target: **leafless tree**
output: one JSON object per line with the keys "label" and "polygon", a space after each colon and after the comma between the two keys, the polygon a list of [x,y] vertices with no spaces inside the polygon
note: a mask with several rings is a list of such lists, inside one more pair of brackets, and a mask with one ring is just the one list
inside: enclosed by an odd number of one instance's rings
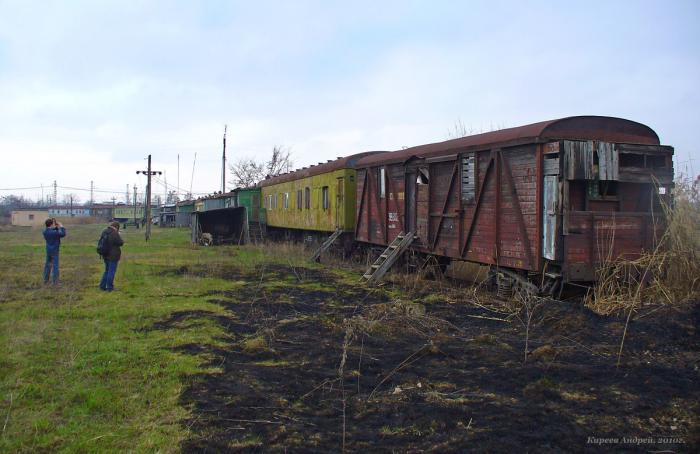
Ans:
{"label": "leafless tree", "polygon": [[234,161],[229,167],[229,169],[233,178],[230,182],[235,187],[249,187],[253,186],[263,179],[265,174],[263,164],[249,158],[242,158]]}
{"label": "leafless tree", "polygon": [[289,149],[281,146],[274,146],[270,160],[266,164],[267,176],[274,176],[291,171],[293,164],[291,160],[291,153]]}
{"label": "leafless tree", "polygon": [[80,201],[80,199],[78,195],[71,193],[70,194],[66,194],[62,196],[63,203],[66,205],[72,205],[70,204],[77,205]]}
{"label": "leafless tree", "polygon": [[467,128],[460,118],[455,122],[452,128],[448,129],[447,138],[449,139],[453,139],[465,137],[474,134],[474,131],[472,127]]}
{"label": "leafless tree", "polygon": [[289,149],[281,146],[275,146],[272,151],[272,155],[268,161],[262,162],[249,158],[242,158],[234,161],[229,167],[232,178],[229,183],[236,187],[252,187],[268,176],[275,176],[292,170],[293,166],[291,158],[291,153]]}
{"label": "leafless tree", "polygon": [[463,123],[461,119],[457,119],[454,124],[447,132],[447,139],[455,139],[465,137],[472,135],[501,130],[506,128],[505,123],[499,123],[495,125],[492,122],[488,130],[484,130],[484,128],[475,128],[471,126],[467,126]]}

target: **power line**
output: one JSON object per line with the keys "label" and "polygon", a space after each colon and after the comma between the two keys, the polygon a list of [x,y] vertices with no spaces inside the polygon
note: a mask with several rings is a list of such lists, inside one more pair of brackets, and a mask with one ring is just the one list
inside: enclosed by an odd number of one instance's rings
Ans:
{"label": "power line", "polygon": [[0,188],[0,191],[6,191],[23,190],[27,190],[40,189],[43,187],[39,186],[35,186],[37,187],[30,187],[12,188]]}
{"label": "power line", "polygon": [[[85,188],[55,185],[57,189],[69,190],[89,192],[109,194],[115,194],[122,195],[124,194],[123,190],[119,190],[99,189],[95,187],[91,188]],[[156,177],[152,178],[159,184],[167,188],[175,189],[183,193],[190,192],[172,184],[168,184]],[[33,186],[31,187],[22,187],[4,188],[0,188],[0,191],[10,191],[31,190],[42,189],[42,186]],[[193,192],[192,195],[204,195],[209,194],[213,191],[207,192]]]}
{"label": "power line", "polygon": [[[179,192],[188,193],[189,191],[172,184],[167,184],[167,188],[168,187],[172,189],[176,189]],[[153,180],[162,186],[165,186],[165,182],[157,177],[153,176]],[[194,192],[191,194],[196,195],[204,195],[212,193],[210,192]]]}

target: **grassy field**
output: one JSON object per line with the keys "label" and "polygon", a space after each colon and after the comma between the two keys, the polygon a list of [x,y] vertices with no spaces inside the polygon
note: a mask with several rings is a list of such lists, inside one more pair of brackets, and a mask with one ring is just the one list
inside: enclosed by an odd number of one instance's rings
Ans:
{"label": "grassy field", "polygon": [[43,239],[39,230],[0,231],[0,360],[0,452],[178,451],[180,441],[187,436],[187,429],[180,424],[188,415],[188,409],[177,403],[190,375],[204,372],[206,357],[180,354],[173,348],[186,342],[214,345],[225,335],[219,326],[203,320],[191,329],[165,332],[143,330],[147,326],[177,310],[222,311],[221,307],[207,302],[207,291],[231,288],[230,280],[169,274],[163,271],[183,265],[201,265],[209,269],[235,260],[239,266],[253,266],[260,257],[259,251],[229,248],[193,249],[188,242],[189,231],[178,229],[154,229],[152,241],[146,244],[142,230],[130,229],[122,232],[126,243],[115,281],[116,292],[106,294],[97,289],[103,266],[94,250],[101,226],[71,226],[61,248],[61,283],[59,287],[44,286],[41,275],[44,257]]}
{"label": "grassy field", "polygon": [[[513,300],[501,301],[467,287],[394,273],[379,290],[358,285],[359,273],[344,266],[310,264],[298,247],[275,243],[262,247],[191,247],[187,230],[155,229],[151,243],[145,243],[142,229],[122,232],[126,243],[112,294],[97,289],[103,265],[94,251],[101,226],[72,226],[61,247],[61,285],[56,288],[42,284],[44,248],[40,230],[0,231],[0,452],[127,452],[445,452],[522,450],[523,446],[553,451],[582,451],[601,447],[595,440],[610,438],[654,439],[654,450],[692,451],[700,444],[698,390],[700,305],[696,300],[677,305],[645,306],[633,316],[600,316],[578,302],[539,301],[525,312]],[[622,442],[602,448],[636,450],[639,445]]]}

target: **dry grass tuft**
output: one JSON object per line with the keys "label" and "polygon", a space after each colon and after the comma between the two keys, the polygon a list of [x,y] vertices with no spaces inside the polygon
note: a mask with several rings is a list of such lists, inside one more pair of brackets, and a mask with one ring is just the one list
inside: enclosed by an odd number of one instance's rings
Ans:
{"label": "dry grass tuft", "polygon": [[[605,315],[634,312],[643,306],[651,304],[680,304],[692,299],[700,297],[700,180],[691,181],[687,178],[680,178],[676,183],[674,190],[674,200],[672,205],[663,204],[667,228],[654,250],[645,253],[635,260],[629,260],[609,258],[599,271],[598,282],[588,296],[585,304],[596,312]],[[614,238],[609,238],[610,243],[614,242]]]}

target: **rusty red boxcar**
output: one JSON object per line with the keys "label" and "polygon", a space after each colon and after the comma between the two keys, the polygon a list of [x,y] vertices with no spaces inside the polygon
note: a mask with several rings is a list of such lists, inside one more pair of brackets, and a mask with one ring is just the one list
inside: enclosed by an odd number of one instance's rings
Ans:
{"label": "rusty red boxcar", "polygon": [[577,116],[495,131],[366,157],[357,162],[357,210],[355,236],[357,241],[377,245],[387,245],[401,232],[411,232],[416,236],[411,248],[422,253],[485,264],[530,278],[539,285],[547,280],[549,289],[561,282],[594,281],[601,263],[620,257],[632,258],[653,247],[663,228],[662,198],[669,197],[673,182],[672,147],[662,146],[656,133],[645,125],[624,119],[598,116]]}

